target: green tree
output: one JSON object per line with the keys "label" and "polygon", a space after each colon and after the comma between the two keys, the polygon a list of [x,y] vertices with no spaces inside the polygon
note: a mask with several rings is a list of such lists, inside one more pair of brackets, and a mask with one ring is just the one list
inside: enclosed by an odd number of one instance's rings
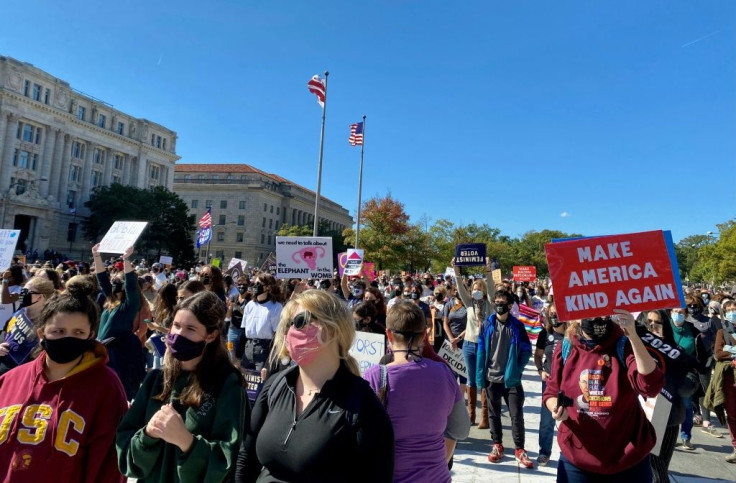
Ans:
{"label": "green tree", "polygon": [[[360,237],[359,245],[365,250],[365,259],[376,262],[378,270],[382,270],[386,268],[399,268],[405,264],[407,251],[406,246],[407,235],[410,229],[409,222],[409,216],[405,213],[403,204],[392,198],[390,193],[382,198],[373,198],[365,202],[362,209]],[[344,239],[346,245],[353,243],[348,239]],[[348,231],[344,230],[343,235]]]}
{"label": "green tree", "polygon": [[193,236],[195,229],[195,216],[189,215],[186,203],[176,194],[163,187],[144,189],[116,184],[95,188],[85,206],[91,210],[90,216],[82,222],[85,237],[92,241],[99,241],[115,221],[145,221],[150,223],[136,244],[137,251],[145,254],[147,259],[153,255],[157,261],[162,253],[172,256],[176,265],[188,265],[194,263],[194,249]]}
{"label": "green tree", "polygon": [[[699,261],[699,254],[702,249],[716,242],[711,236],[703,234],[697,235],[691,235],[680,240],[675,246],[676,257],[681,277],[683,281],[688,278],[694,281],[702,281],[703,271],[706,268],[701,265],[697,270],[693,271],[696,265]],[[700,256],[701,257],[707,252],[703,252]]]}
{"label": "green tree", "polygon": [[306,225],[295,225],[283,224],[277,232],[277,236],[312,236],[313,232],[313,227]]}

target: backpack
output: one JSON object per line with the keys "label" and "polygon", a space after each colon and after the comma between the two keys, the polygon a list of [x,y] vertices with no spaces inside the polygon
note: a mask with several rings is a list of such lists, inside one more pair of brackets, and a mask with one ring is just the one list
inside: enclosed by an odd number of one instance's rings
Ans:
{"label": "backpack", "polygon": [[[356,378],[353,382],[345,411],[345,416],[349,426],[357,432],[358,426],[358,419],[362,404],[362,393],[357,386],[362,379]],[[270,410],[277,394],[281,391],[286,384],[286,371],[282,371],[272,377],[275,378],[268,390],[267,397],[267,408]]]}
{"label": "backpack", "polygon": [[[626,367],[626,361],[624,353],[624,349],[628,340],[627,336],[622,335],[617,342],[617,354],[618,358],[624,367]],[[562,354],[562,361],[563,367],[571,351],[572,347],[569,339],[565,337],[562,342],[562,346],[561,350]]]}

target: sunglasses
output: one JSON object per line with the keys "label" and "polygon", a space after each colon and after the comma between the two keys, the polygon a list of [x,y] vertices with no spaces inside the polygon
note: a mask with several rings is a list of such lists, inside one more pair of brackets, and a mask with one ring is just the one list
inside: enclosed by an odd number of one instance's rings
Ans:
{"label": "sunglasses", "polygon": [[648,319],[647,321],[649,324],[650,325],[663,325],[663,323],[661,321]]}
{"label": "sunglasses", "polygon": [[311,314],[308,312],[302,312],[294,316],[290,321],[290,325],[294,327],[298,330],[302,330],[304,328],[310,323],[311,319]]}

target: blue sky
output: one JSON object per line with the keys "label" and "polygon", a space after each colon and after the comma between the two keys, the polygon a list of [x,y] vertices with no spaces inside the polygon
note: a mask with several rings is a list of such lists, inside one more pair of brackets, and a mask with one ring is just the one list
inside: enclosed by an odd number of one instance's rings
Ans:
{"label": "blue sky", "polygon": [[670,228],[675,239],[716,230],[715,224],[736,217],[736,1],[717,1],[460,1],[300,1],[258,2],[242,0],[97,2],[50,0],[3,5],[5,23],[0,41],[0,54],[27,61],[123,111],[164,124],[180,134],[177,149],[183,163],[247,163],[315,190],[321,110],[305,86],[311,75],[330,70],[322,193],[356,213],[359,149],[348,146],[349,125],[367,114],[363,199],[389,192],[403,203],[412,220],[446,218],[459,223],[486,223],[511,236],[546,228],[597,235]]}

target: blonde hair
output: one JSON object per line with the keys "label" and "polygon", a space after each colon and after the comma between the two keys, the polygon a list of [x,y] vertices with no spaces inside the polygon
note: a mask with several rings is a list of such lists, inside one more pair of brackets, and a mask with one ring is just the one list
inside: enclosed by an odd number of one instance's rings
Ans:
{"label": "blonde hair", "polygon": [[325,291],[309,289],[292,298],[282,310],[279,324],[274,336],[274,344],[269,359],[272,366],[276,365],[281,359],[290,358],[286,342],[286,335],[290,327],[290,322],[299,306],[308,312],[313,316],[312,321],[327,330],[323,331],[323,336],[331,334],[337,346],[339,358],[345,362],[349,370],[355,375],[360,376],[359,366],[356,360],[349,354],[349,350],[355,338],[355,329],[351,314],[345,303],[336,296]]}
{"label": "blonde hair", "polygon": [[485,280],[481,279],[478,279],[474,280],[471,286],[471,290],[474,290],[476,286],[480,287],[480,290],[483,292],[484,298],[488,295],[488,288]]}
{"label": "blonde hair", "polygon": [[47,299],[57,293],[55,289],[52,281],[47,278],[42,277],[38,276],[34,276],[25,283],[26,287],[29,283],[33,287],[33,291],[42,294]]}

